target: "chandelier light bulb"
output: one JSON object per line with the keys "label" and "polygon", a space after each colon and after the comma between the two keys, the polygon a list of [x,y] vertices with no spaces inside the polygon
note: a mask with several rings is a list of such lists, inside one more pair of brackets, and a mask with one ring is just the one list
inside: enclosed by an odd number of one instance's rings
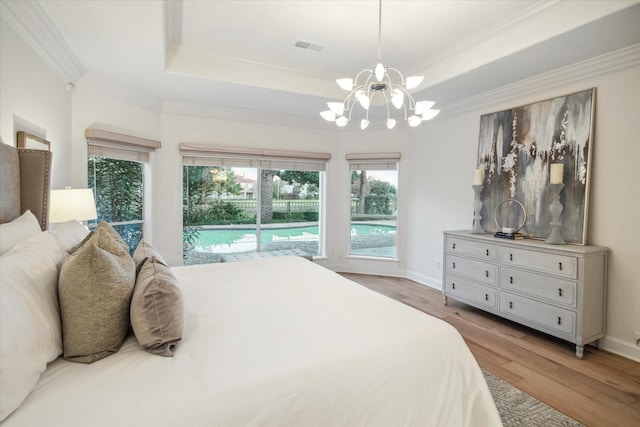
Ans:
{"label": "chandelier light bulb", "polygon": [[369,123],[370,122],[366,119],[362,119],[361,122],[361,126],[360,126],[362,130],[366,129],[368,127]]}
{"label": "chandelier light bulb", "polygon": [[391,118],[387,120],[387,127],[388,129],[392,129],[394,128],[396,124],[396,120],[392,118]]}
{"label": "chandelier light bulb", "polygon": [[340,127],[344,127],[348,123],[348,119],[342,115],[335,120],[336,125]]}
{"label": "chandelier light bulb", "polygon": [[410,90],[415,88],[423,81],[424,77],[425,76],[410,76],[406,78],[405,85],[406,89]]}

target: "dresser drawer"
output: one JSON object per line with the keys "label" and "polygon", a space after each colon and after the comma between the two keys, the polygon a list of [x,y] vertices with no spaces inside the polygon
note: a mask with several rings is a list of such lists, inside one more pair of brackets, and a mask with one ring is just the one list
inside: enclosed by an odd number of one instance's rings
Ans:
{"label": "dresser drawer", "polygon": [[497,290],[493,288],[476,283],[459,277],[448,275],[445,284],[445,294],[449,294],[455,297],[459,297],[470,302],[473,302],[494,310],[497,310]]}
{"label": "dresser drawer", "polygon": [[563,304],[572,307],[576,307],[576,283],[571,281],[555,277],[547,276],[536,273],[505,267],[501,268],[501,277],[500,284],[503,289],[515,290],[530,295],[548,300],[552,302]]}
{"label": "dresser drawer", "polygon": [[446,260],[446,269],[447,273],[457,274],[473,280],[479,281],[486,284],[496,285],[497,281],[497,265],[455,256],[447,255]]}
{"label": "dresser drawer", "polygon": [[482,242],[475,242],[463,239],[453,238],[451,237],[447,239],[447,253],[466,255],[491,261],[497,261],[498,257],[498,246],[489,244]]}
{"label": "dresser drawer", "polygon": [[552,254],[506,247],[500,247],[500,261],[502,265],[510,265],[523,267],[533,270],[552,274],[570,278],[577,278],[577,258],[575,257]]}
{"label": "dresser drawer", "polygon": [[500,306],[499,311],[509,316],[513,316],[558,332],[575,336],[575,329],[576,313],[570,310],[561,308],[540,302],[527,299],[523,297],[506,292],[500,292]]}

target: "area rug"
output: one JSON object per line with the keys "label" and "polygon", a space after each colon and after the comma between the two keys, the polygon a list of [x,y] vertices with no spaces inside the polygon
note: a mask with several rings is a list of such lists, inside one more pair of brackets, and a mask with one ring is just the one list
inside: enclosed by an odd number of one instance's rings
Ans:
{"label": "area rug", "polygon": [[540,426],[549,427],[584,427],[582,424],[545,404],[511,385],[487,371],[483,369],[482,370],[502,420],[504,427],[536,427]]}

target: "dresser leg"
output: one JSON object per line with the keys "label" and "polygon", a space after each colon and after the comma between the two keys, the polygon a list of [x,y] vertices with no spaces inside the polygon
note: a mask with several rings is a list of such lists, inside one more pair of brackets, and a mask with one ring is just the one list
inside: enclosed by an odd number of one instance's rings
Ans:
{"label": "dresser leg", "polygon": [[576,357],[579,359],[583,359],[584,350],[584,346],[582,345],[576,345]]}
{"label": "dresser leg", "polygon": [[446,295],[443,295],[443,302],[444,306],[447,306],[448,304],[448,299]]}

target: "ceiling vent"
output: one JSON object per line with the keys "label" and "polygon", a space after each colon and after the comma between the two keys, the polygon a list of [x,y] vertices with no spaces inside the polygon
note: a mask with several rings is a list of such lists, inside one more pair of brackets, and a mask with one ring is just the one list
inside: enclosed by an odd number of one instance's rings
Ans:
{"label": "ceiling vent", "polygon": [[305,49],[307,50],[320,51],[326,46],[321,44],[307,41],[303,40],[299,40],[295,42],[295,47]]}

